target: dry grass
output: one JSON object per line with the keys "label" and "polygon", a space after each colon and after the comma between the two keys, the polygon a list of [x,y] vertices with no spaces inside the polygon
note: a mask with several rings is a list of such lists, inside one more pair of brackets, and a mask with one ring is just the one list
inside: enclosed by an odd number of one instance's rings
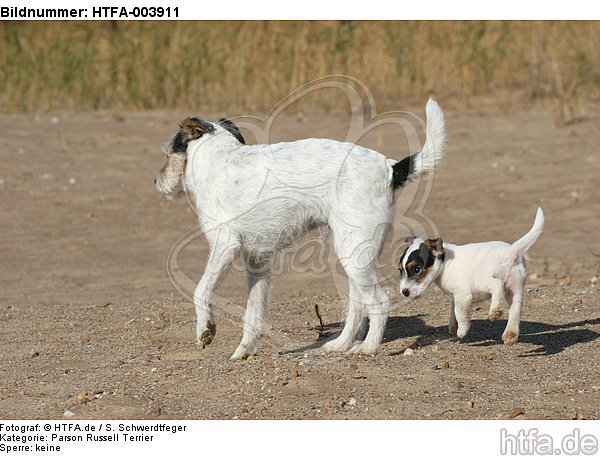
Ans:
{"label": "dry grass", "polygon": [[[138,109],[182,107],[196,109],[266,108],[302,84],[323,75],[348,74],[366,83],[383,105],[420,99],[431,93],[465,102],[474,97],[485,97],[501,103],[514,94],[521,99],[554,98],[557,104],[557,123],[567,123],[573,119],[575,105],[582,99],[599,99],[600,92],[600,22],[193,22],[17,23],[0,23],[0,107],[11,110],[73,109],[78,110],[121,107]],[[335,109],[338,95],[331,92],[313,100],[322,107]]]}

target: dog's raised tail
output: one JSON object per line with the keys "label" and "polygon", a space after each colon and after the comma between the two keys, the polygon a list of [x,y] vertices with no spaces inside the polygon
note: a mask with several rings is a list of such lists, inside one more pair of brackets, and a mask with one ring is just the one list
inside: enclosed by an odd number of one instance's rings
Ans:
{"label": "dog's raised tail", "polygon": [[421,151],[414,155],[405,158],[392,166],[393,172],[393,188],[397,188],[403,186],[411,180],[426,172],[436,170],[441,164],[445,155],[446,141],[446,134],[445,117],[443,112],[437,102],[430,98],[426,105],[426,139]]}
{"label": "dog's raised tail", "polygon": [[515,258],[522,258],[525,253],[530,249],[537,240],[543,231],[545,219],[542,209],[538,207],[534,223],[530,231],[521,238],[512,244],[512,248],[515,256]]}

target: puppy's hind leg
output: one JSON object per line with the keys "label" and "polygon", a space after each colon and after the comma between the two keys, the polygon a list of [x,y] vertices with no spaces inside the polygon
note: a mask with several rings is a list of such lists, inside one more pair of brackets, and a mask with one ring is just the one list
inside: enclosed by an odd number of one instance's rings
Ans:
{"label": "puppy's hind leg", "polygon": [[503,312],[501,308],[503,300],[505,302],[505,296],[504,285],[501,280],[495,280],[490,288],[491,288],[491,302],[489,311],[488,316],[490,320],[494,321],[498,319],[502,316]]}
{"label": "puppy's hind leg", "polygon": [[512,273],[507,284],[507,288],[506,292],[509,305],[509,311],[508,322],[502,337],[503,340],[506,345],[512,345],[518,341],[521,311],[523,299],[523,294],[526,276],[526,270],[523,268]]}
{"label": "puppy's hind leg", "polygon": [[247,275],[248,298],[246,311],[244,317],[244,324],[242,341],[233,354],[230,359],[235,360],[245,359],[252,355],[258,354],[260,342],[261,338],[266,335],[266,320],[271,291],[272,259],[257,261],[247,257],[245,259]]}

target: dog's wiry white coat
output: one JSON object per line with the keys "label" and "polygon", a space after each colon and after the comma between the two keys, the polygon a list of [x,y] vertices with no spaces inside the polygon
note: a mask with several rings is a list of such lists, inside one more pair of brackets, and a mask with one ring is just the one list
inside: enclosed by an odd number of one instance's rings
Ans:
{"label": "dog's wiry white coat", "polygon": [[[470,308],[473,303],[491,299],[489,314],[490,319],[495,320],[502,315],[501,304],[506,300],[509,306],[508,322],[502,337],[506,344],[514,344],[518,339],[524,288],[527,275],[524,255],[536,241],[542,232],[544,225],[544,215],[542,209],[538,208],[533,226],[527,234],[512,244],[500,241],[496,241],[458,245],[443,243],[445,260],[436,259],[430,271],[421,283],[409,280],[404,273],[400,283],[400,290],[408,290],[411,298],[418,298],[432,282],[452,297],[449,331],[461,338],[466,336],[470,327]],[[424,241],[417,237],[408,249],[415,251]],[[402,266],[406,268],[407,253]]]}
{"label": "dog's wiry white coat", "polygon": [[[392,167],[396,162],[375,151],[354,144],[325,139],[310,139],[276,144],[242,145],[227,130],[214,123],[215,131],[188,144],[185,188],[193,195],[201,224],[211,248],[206,270],[195,291],[194,298],[197,314],[197,338],[201,338],[213,320],[211,307],[212,295],[239,250],[246,263],[248,276],[248,300],[242,341],[231,359],[242,359],[258,352],[260,338],[266,333],[266,314],[270,297],[272,260],[275,253],[293,242],[309,229],[320,228],[330,231],[336,252],[349,278],[349,305],[344,329],[339,337],[325,344],[324,350],[375,354],[381,341],[390,306],[389,298],[379,285],[375,263],[393,218],[394,198]],[[414,157],[410,178],[436,169],[443,159],[446,143],[444,114],[436,102],[430,99],[426,107],[426,140],[421,152]],[[369,330],[364,342],[352,347],[363,316],[369,316]],[[157,188],[168,194],[167,189],[158,181]]]}

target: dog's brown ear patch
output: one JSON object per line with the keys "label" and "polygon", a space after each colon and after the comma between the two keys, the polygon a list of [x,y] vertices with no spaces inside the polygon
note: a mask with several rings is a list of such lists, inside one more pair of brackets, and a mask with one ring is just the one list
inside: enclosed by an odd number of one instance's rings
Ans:
{"label": "dog's brown ear patch", "polygon": [[441,238],[437,238],[435,239],[428,239],[424,242],[430,247],[435,257],[440,256],[444,254],[443,240]]}
{"label": "dog's brown ear patch", "polygon": [[214,131],[214,126],[210,123],[197,118],[188,117],[180,123],[180,132],[186,141],[191,141],[199,138],[206,133]]}

